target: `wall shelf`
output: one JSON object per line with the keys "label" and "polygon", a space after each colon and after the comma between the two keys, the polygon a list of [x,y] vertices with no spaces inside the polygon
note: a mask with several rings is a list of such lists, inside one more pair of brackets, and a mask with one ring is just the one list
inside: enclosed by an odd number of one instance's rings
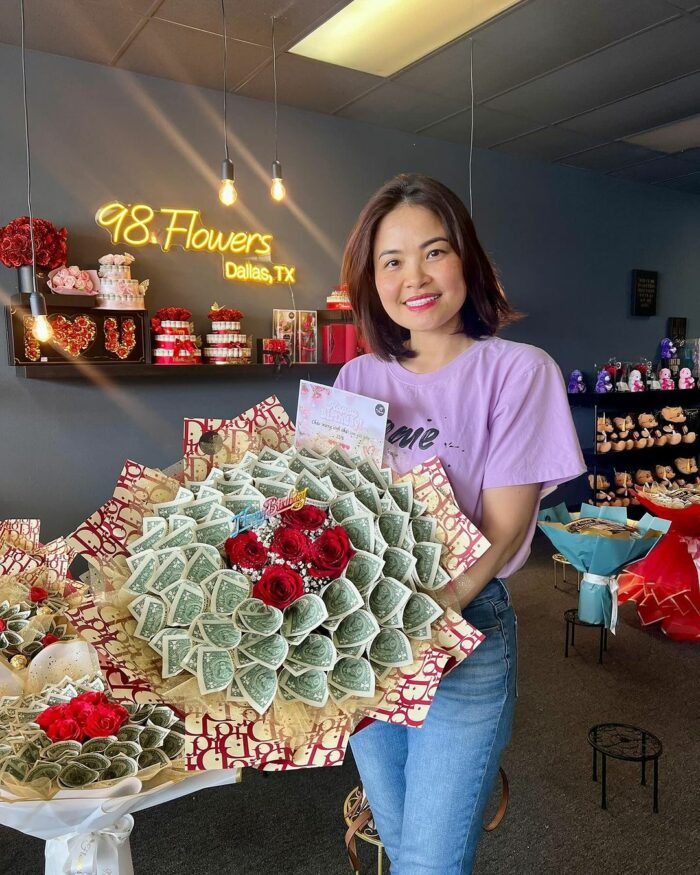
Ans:
{"label": "wall shelf", "polygon": [[211,379],[234,381],[249,377],[289,378],[293,380],[308,379],[314,381],[333,380],[342,366],[325,364],[294,364],[289,367],[284,366],[278,371],[274,366],[258,364],[236,365],[219,365],[209,364],[172,366],[148,364],[107,364],[66,362],[61,364],[40,364],[15,367],[16,375],[21,378],[41,380],[91,380],[92,375],[99,378],[136,379],[199,381]]}
{"label": "wall shelf", "polygon": [[594,393],[568,394],[569,402],[572,407],[598,407],[599,411],[618,410],[626,409],[630,412],[634,411],[641,412],[658,410],[666,406],[679,406],[686,407],[700,404],[700,388],[680,390],[679,389],[663,391],[659,390],[652,390],[641,392],[613,392],[602,394]]}

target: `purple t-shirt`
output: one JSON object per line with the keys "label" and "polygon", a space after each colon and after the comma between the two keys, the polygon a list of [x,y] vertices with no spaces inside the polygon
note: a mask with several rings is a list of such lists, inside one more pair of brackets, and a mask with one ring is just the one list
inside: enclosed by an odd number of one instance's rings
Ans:
{"label": "purple t-shirt", "polygon": [[[560,368],[544,351],[532,346],[493,337],[477,341],[443,368],[428,374],[413,373],[395,361],[385,362],[366,354],[344,365],[336,380],[335,387],[388,402],[389,406],[384,463],[402,474],[420,462],[437,455],[444,466],[462,512],[478,526],[482,516],[482,490],[490,488],[539,483],[544,496],[559,484],[577,477],[586,470],[570,411]],[[518,570],[528,557],[536,523],[535,513],[523,545],[497,576],[506,577]]]}

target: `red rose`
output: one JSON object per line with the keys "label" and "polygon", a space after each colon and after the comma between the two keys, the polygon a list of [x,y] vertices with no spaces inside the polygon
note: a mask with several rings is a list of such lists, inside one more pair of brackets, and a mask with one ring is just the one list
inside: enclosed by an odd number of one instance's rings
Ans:
{"label": "red rose", "polygon": [[70,718],[71,715],[67,704],[60,704],[49,707],[38,716],[35,721],[44,731],[48,731],[48,729],[55,721]]}
{"label": "red rose", "polygon": [[116,735],[122,726],[128,719],[129,715],[126,709],[115,703],[97,704],[86,718],[83,727],[85,734],[90,738]]}
{"label": "red rose", "polygon": [[91,704],[92,705],[100,705],[109,704],[109,700],[103,692],[94,692],[90,691],[82,694],[72,701],[74,702],[80,700]]}
{"label": "red rose", "polygon": [[37,586],[32,586],[30,590],[30,599],[33,603],[44,601],[48,596],[48,591],[44,588]]}
{"label": "red rose", "polygon": [[70,716],[78,721],[83,727],[87,719],[99,705],[109,704],[105,694],[90,692],[78,696],[69,702],[67,707]]}
{"label": "red rose", "polygon": [[275,532],[270,547],[270,551],[275,553],[288,562],[299,562],[304,559],[310,543],[301,530],[289,527],[279,526]]}
{"label": "red rose", "polygon": [[45,730],[48,737],[54,742],[69,740],[83,741],[83,730],[79,723],[73,718],[59,718],[51,723]]}
{"label": "red rose", "polygon": [[49,645],[57,642],[61,639],[57,636],[49,633],[44,636],[41,640],[42,646],[45,647],[49,646]]}
{"label": "red rose", "polygon": [[313,531],[319,529],[324,523],[327,517],[326,513],[321,509],[312,505],[305,505],[298,510],[287,510],[281,514],[281,520],[286,526],[306,531]]}
{"label": "red rose", "polygon": [[309,573],[315,577],[337,577],[341,575],[354,554],[350,544],[348,536],[342,526],[336,526],[325,530],[310,546],[308,555],[311,562]]}
{"label": "red rose", "polygon": [[229,538],[225,543],[225,550],[232,565],[236,565],[249,569],[260,569],[266,564],[268,556],[267,549],[254,532],[248,531],[240,534],[233,538]]}
{"label": "red rose", "polygon": [[260,579],[253,588],[252,594],[254,598],[261,599],[264,603],[278,608],[282,610],[291,604],[303,594],[303,581],[300,575],[291,568],[279,564],[268,567],[263,573]]}

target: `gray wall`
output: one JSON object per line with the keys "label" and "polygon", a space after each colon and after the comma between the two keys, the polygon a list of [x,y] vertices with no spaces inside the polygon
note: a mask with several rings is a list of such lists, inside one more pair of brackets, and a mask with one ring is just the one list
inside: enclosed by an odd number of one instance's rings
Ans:
{"label": "gray wall", "polygon": [[[113,248],[106,233],[94,223],[95,208],[109,200],[199,208],[211,227],[265,229],[276,236],[275,260],[298,265],[297,307],[318,308],[336,279],[344,239],[365,199],[388,177],[403,170],[425,171],[466,194],[466,149],[445,142],[280,107],[280,154],[294,203],[273,206],[267,190],[272,141],[272,106],[234,96],[230,102],[231,146],[237,169],[240,206],[228,212],[217,203],[216,184],[222,153],[220,93],[33,52],[28,63],[33,163],[34,214],[69,227],[69,262],[88,266]],[[698,197],[477,150],[474,156],[474,215],[483,241],[499,267],[510,298],[530,315],[507,336],[542,346],[556,358],[565,372],[616,355],[623,358],[654,354],[668,315],[686,315],[691,335],[700,332],[700,213]],[[6,366],[5,336],[0,341],[0,516],[41,516],[46,538],[69,531],[109,496],[125,457],[163,466],[181,457],[181,420],[186,416],[228,417],[275,391],[294,415],[297,390],[291,379],[248,379],[232,368],[229,380],[121,380],[106,390],[80,382],[27,381]],[[135,277],[151,279],[147,306],[188,305],[202,331],[208,306],[215,300],[241,307],[253,335],[268,335],[271,308],[290,304],[286,287],[261,288],[225,282],[215,256],[147,247],[136,251]],[[26,212],[19,50],[0,44],[0,224]],[[660,271],[660,316],[634,320],[629,313],[629,272],[633,267]],[[15,272],[0,267],[0,294],[15,292]]]}

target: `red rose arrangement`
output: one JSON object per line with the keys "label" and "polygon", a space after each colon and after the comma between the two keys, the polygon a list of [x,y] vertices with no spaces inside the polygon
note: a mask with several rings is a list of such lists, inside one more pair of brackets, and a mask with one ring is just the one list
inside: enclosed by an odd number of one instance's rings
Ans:
{"label": "red rose arrangement", "polygon": [[167,321],[189,322],[192,317],[192,313],[188,309],[179,307],[167,307],[159,309],[151,320],[151,328],[156,333],[160,333],[161,329],[161,323]]}
{"label": "red rose arrangement", "polygon": [[318,592],[325,584],[342,575],[354,553],[345,529],[338,525],[332,525],[326,512],[312,505],[306,505],[300,509],[284,511],[279,517],[272,517],[263,528],[257,531],[247,531],[227,540],[225,548],[231,567],[242,572],[254,583],[252,595],[267,604],[283,610],[307,592]]}
{"label": "red rose arrangement", "polygon": [[127,318],[123,320],[120,328],[116,318],[112,317],[107,317],[104,322],[105,344],[105,349],[116,354],[121,359],[126,359],[136,346],[136,327],[133,318]]}
{"label": "red rose arrangement", "polygon": [[[37,267],[51,270],[65,265],[67,253],[67,228],[58,229],[50,221],[34,217],[33,226]],[[17,268],[32,264],[31,234],[28,215],[17,218],[0,229],[0,261],[7,267]]]}
{"label": "red rose arrangement", "polygon": [[128,711],[122,706],[109,700],[104,693],[88,692],[80,695],[65,704],[55,705],[50,707],[37,716],[36,722],[53,742],[72,740],[82,742],[90,738],[111,736],[116,734],[127,721],[129,717]]}
{"label": "red rose arrangement", "polygon": [[214,305],[208,314],[208,318],[212,321],[217,322],[237,322],[242,320],[244,314],[239,310],[234,308],[218,307]]}

